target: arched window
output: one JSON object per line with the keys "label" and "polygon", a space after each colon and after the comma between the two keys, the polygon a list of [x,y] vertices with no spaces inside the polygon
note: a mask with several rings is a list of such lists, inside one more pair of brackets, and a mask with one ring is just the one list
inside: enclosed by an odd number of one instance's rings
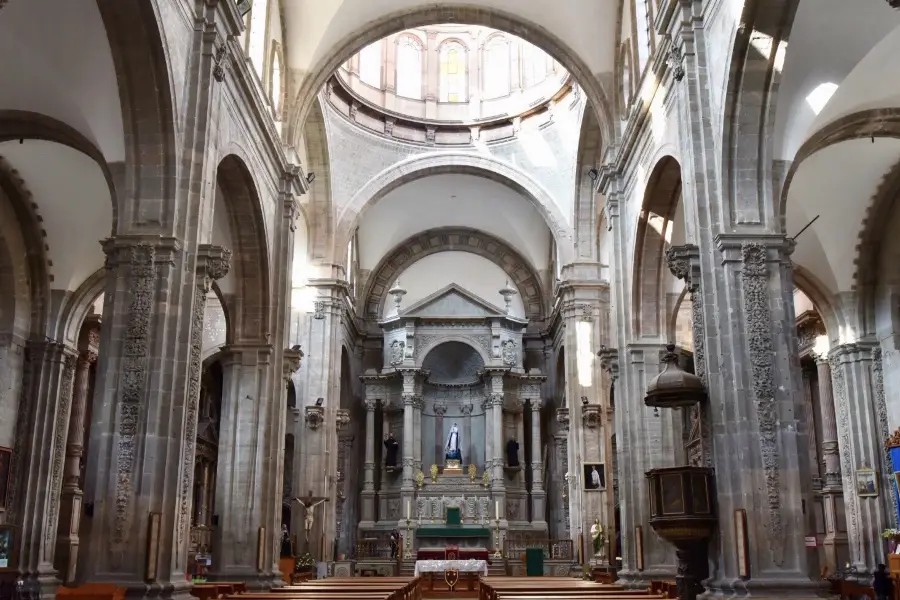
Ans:
{"label": "arched window", "polygon": [[635,0],[635,17],[637,52],[637,61],[638,73],[642,73],[649,59],[651,51],[650,14],[650,8],[648,0]]}
{"label": "arched window", "polygon": [[379,89],[382,89],[382,75],[381,71],[382,63],[382,42],[378,41],[362,49],[359,55],[359,77],[362,82]]}
{"label": "arched window", "polygon": [[458,42],[449,42],[442,45],[440,49],[440,63],[439,98],[441,102],[467,102],[466,83],[467,72],[466,63],[466,48]]}
{"label": "arched window", "polygon": [[548,55],[535,46],[523,40],[522,45],[522,87],[527,89],[540,83],[547,79],[548,72]]}
{"label": "arched window", "polygon": [[510,45],[507,39],[501,36],[495,36],[490,38],[484,48],[483,67],[483,87],[485,100],[500,98],[510,94]]}
{"label": "arched window", "polygon": [[415,99],[422,99],[422,46],[413,36],[405,35],[398,39],[396,61],[396,92],[398,96]]}
{"label": "arched window", "polygon": [[273,52],[271,76],[271,87],[270,92],[273,110],[277,120],[279,118],[283,93],[282,84],[282,71],[280,54],[278,46],[273,41]]}
{"label": "arched window", "polygon": [[248,56],[260,79],[264,81],[263,74],[265,55],[266,57],[266,34],[268,18],[267,19],[269,4],[268,0],[256,0],[253,4],[250,14],[249,25],[248,48]]}

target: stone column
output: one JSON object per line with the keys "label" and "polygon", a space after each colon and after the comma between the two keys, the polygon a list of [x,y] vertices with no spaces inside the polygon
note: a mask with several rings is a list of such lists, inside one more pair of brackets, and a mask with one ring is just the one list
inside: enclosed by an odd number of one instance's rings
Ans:
{"label": "stone column", "polygon": [[[832,349],[829,354],[841,465],[843,496],[846,511],[850,561],[860,573],[870,573],[877,564],[885,561],[884,552],[885,546],[880,533],[891,524],[889,516],[892,499],[889,463],[885,457],[884,443],[888,437],[886,408],[880,383],[874,375],[880,374],[881,349],[872,341],[842,344]],[[856,478],[858,471],[865,468],[872,469],[878,473],[879,494],[871,497],[858,494]]]}
{"label": "stone column", "polygon": [[544,466],[542,462],[541,417],[542,400],[540,394],[541,381],[529,381],[523,385],[522,394],[523,400],[528,402],[531,410],[531,469],[532,475],[531,498],[532,527],[547,532],[546,511],[545,505],[546,499],[546,493],[543,488]]}
{"label": "stone column", "polygon": [[426,103],[426,118],[436,118],[437,103],[439,96],[439,72],[440,70],[438,48],[436,37],[436,32],[430,30],[427,34],[426,55],[425,99]]}
{"label": "stone column", "polygon": [[63,480],[67,434],[76,366],[76,352],[63,344],[53,341],[29,341],[26,346],[26,364],[30,368],[23,383],[16,428],[16,438],[11,467],[14,473],[9,492],[12,503],[8,516],[9,522],[21,528],[18,564],[18,571],[23,579],[36,581],[40,587],[42,596],[52,596],[59,582],[54,564],[58,520],[60,512],[60,494]]}
{"label": "stone column", "polygon": [[[435,464],[441,464],[444,455],[443,448],[443,424],[444,416],[447,410],[446,404],[442,402],[436,402],[434,405],[435,416],[434,439]],[[466,432],[464,427],[463,435],[467,436],[469,432]]]}
{"label": "stone column", "polygon": [[493,408],[489,391],[490,385],[487,383],[484,397],[482,401],[482,409],[485,415],[484,422],[484,453],[485,461],[484,470],[490,473],[492,473],[493,441]]}
{"label": "stone column", "polygon": [[[266,394],[274,350],[270,344],[235,344],[222,349],[223,387],[216,491],[218,522],[213,544],[215,549],[210,576],[213,580],[245,581],[255,588],[261,588],[268,583],[272,573],[258,570],[258,547],[260,531],[263,526],[262,504],[256,501],[265,493],[265,481],[268,476],[266,442],[269,430],[275,425],[269,421],[273,414],[274,403]],[[279,408],[282,399],[278,397]],[[256,499],[248,503],[248,498]]]}
{"label": "stone column", "polygon": [[366,414],[366,423],[365,427],[366,437],[363,488],[361,492],[361,519],[359,529],[372,529],[375,525],[375,489],[374,485],[375,463],[375,412],[377,405],[377,400],[370,391],[369,386],[366,386],[366,398],[365,402]]}
{"label": "stone column", "polygon": [[822,497],[826,534],[823,542],[826,565],[832,573],[843,566],[848,559],[847,534],[838,530],[839,514],[844,512],[843,492],[837,426],[833,393],[831,368],[827,358],[817,356],[816,363],[818,374],[818,394],[822,419],[822,437],[821,444],[824,462]]}
{"label": "stone column", "polygon": [[570,538],[570,503],[572,494],[580,492],[575,485],[577,479],[571,475],[569,464],[569,420],[568,409],[557,409],[556,419],[560,427],[553,436],[556,456],[555,461],[559,468],[560,483],[559,488],[561,495],[557,509],[553,517],[556,522],[556,528],[555,537],[563,539]]}
{"label": "stone column", "polygon": [[76,365],[72,405],[68,428],[65,469],[60,502],[61,508],[58,531],[56,554],[56,567],[61,581],[66,584],[75,580],[79,541],[78,532],[82,508],[83,493],[80,487],[84,444],[86,411],[91,387],[91,369],[97,360],[97,348],[99,344],[100,327],[99,320],[95,320],[94,326],[89,329],[79,345],[82,346]]}
{"label": "stone column", "polygon": [[492,495],[495,502],[499,502],[499,517],[501,529],[506,529],[506,494],[503,469],[504,463],[502,438],[504,394],[503,370],[488,370],[490,391],[489,396],[491,407],[490,421],[486,423],[486,429],[491,428],[491,449]]}
{"label": "stone column", "polygon": [[[461,405],[461,410],[463,414],[463,438],[465,441],[467,448],[467,455],[469,464],[475,463],[476,454],[475,450],[476,446],[472,437],[472,412],[474,408],[473,404],[469,403]],[[440,443],[443,448],[443,435]],[[438,455],[442,457],[442,453]]]}

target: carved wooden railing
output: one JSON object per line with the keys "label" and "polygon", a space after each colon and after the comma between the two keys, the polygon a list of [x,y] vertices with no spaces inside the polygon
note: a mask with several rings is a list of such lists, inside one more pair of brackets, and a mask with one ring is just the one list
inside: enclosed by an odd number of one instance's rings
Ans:
{"label": "carved wooden railing", "polygon": [[545,560],[575,560],[574,542],[569,539],[552,539],[530,536],[526,534],[515,534],[511,531],[504,543],[504,556],[513,559],[524,554],[527,548],[542,548]]}

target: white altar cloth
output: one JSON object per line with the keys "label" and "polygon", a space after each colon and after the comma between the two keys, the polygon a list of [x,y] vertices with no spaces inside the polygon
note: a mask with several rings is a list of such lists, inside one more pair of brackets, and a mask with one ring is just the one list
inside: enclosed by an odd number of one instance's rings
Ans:
{"label": "white altar cloth", "polygon": [[448,570],[456,569],[460,572],[477,572],[485,576],[489,574],[486,560],[476,559],[468,559],[466,560],[417,560],[415,566],[415,576],[419,576],[423,573],[430,572],[437,572],[442,573]]}

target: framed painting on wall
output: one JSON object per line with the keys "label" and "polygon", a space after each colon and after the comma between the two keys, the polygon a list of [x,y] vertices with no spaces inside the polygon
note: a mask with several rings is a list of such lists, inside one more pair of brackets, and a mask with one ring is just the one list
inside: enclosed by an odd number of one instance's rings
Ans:
{"label": "framed painting on wall", "polygon": [[877,472],[867,466],[856,470],[856,489],[858,497],[877,497],[879,493],[877,477]]}
{"label": "framed painting on wall", "polygon": [[602,490],[606,488],[605,475],[605,466],[601,463],[583,463],[583,483],[585,491]]}

